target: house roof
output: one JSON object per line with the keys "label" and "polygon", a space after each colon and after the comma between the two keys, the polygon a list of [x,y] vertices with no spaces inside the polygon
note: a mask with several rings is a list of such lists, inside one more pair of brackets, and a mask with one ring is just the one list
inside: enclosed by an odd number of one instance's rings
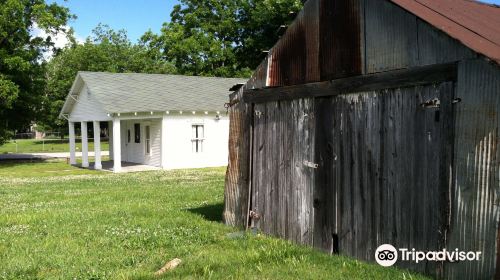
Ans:
{"label": "house roof", "polygon": [[390,0],[394,3],[413,14],[458,40],[468,47],[477,52],[486,56],[500,64],[500,7],[475,1],[469,0]]}
{"label": "house roof", "polygon": [[123,113],[173,110],[214,111],[222,111],[228,99],[229,90],[234,84],[243,83],[246,79],[189,76],[154,74],[120,73],[88,72],[78,72],[76,79],[63,107],[60,115],[69,114],[77,100],[80,92],[84,85],[87,86],[88,90],[108,113]]}

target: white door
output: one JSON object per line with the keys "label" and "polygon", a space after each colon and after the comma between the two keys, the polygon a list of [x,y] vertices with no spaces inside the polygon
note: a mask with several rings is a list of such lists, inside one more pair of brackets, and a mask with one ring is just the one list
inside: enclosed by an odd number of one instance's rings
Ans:
{"label": "white door", "polygon": [[129,121],[122,121],[121,126],[121,134],[122,156],[122,161],[128,161],[128,156],[130,144],[128,140],[129,126]]}

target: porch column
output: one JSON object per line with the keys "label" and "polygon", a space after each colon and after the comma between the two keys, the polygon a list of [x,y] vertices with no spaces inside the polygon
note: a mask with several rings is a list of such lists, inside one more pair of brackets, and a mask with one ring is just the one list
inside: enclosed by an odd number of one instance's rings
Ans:
{"label": "porch column", "polygon": [[166,169],[167,167],[167,117],[165,114],[162,119],[161,128],[161,149],[160,147],[161,153],[161,165],[162,169]]}
{"label": "porch column", "polygon": [[113,160],[113,130],[112,126],[113,122],[112,121],[108,121],[108,134],[109,140],[108,138],[109,148],[109,159],[112,160]]}
{"label": "porch column", "polygon": [[87,122],[81,122],[81,127],[82,147],[82,166],[83,168],[87,168],[89,167],[88,152],[88,133]]}
{"label": "porch column", "polygon": [[113,155],[114,167],[113,171],[116,173],[121,171],[121,133],[120,120],[119,118],[115,118],[114,120],[113,118]]}
{"label": "porch column", "polygon": [[102,169],[101,156],[101,152],[100,133],[100,123],[99,121],[95,121],[93,122],[94,136],[94,142],[95,162],[95,168],[96,170],[100,170]]}
{"label": "porch column", "polygon": [[70,163],[71,165],[75,165],[76,163],[76,148],[75,133],[75,129],[74,122],[69,121],[69,143],[70,159]]}

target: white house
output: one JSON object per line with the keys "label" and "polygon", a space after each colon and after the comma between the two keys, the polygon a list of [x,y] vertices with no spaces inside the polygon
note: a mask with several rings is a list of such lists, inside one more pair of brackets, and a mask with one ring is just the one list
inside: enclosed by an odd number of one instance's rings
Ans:
{"label": "white house", "polygon": [[[122,171],[122,162],[127,162],[148,165],[165,169],[192,168],[223,166],[227,164],[228,152],[229,121],[224,105],[228,99],[229,88],[236,84],[242,83],[246,80],[238,79],[152,74],[126,74],[79,72],[67,97],[59,117],[69,120],[70,152],[70,164],[76,164],[75,149],[75,123],[81,123],[82,151],[82,167],[89,167],[88,146],[88,126],[100,127],[100,122],[108,122],[110,134],[110,158],[113,162],[113,172]],[[100,141],[100,129],[94,129],[95,169],[102,169]]]}

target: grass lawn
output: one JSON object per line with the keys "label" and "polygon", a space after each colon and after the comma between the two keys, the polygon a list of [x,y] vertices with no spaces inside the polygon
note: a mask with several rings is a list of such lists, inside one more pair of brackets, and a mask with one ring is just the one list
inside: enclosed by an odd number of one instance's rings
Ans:
{"label": "grass lawn", "polygon": [[[95,175],[102,172],[87,169],[72,167],[63,160],[59,159],[50,159],[42,162],[27,162],[21,163],[13,161],[3,162],[0,161],[0,178],[20,178],[43,177],[55,177],[73,175],[81,175],[90,174]],[[109,160],[109,156],[103,156],[101,160],[105,161]],[[89,162],[94,162],[94,157],[89,157]],[[81,163],[81,158],[77,158],[77,163]]]}
{"label": "grass lawn", "polygon": [[227,235],[239,231],[223,225],[220,218],[223,207],[224,168],[118,174],[81,170],[57,161],[33,164],[0,164],[0,279],[155,279],[152,274],[173,258],[182,258],[182,264],[176,269],[165,274],[164,278],[219,279],[421,279],[424,277],[393,268],[384,268],[374,264],[368,264],[340,256],[331,256],[285,241],[260,235],[240,234]]}
{"label": "grass lawn", "polygon": [[[39,153],[62,152],[69,152],[69,139],[63,139],[37,140],[29,139],[27,140],[20,140],[10,141],[5,144],[0,146],[0,154],[11,153]],[[101,151],[109,151],[109,146],[107,141],[101,141]],[[77,151],[81,151],[81,141],[77,139],[76,147]],[[93,140],[89,140],[89,152],[94,150]]]}

